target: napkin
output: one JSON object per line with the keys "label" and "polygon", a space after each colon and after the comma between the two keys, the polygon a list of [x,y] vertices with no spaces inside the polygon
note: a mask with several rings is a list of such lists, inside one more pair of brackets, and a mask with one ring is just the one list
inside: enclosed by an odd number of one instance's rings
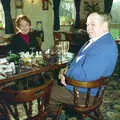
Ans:
{"label": "napkin", "polygon": [[0,64],[0,80],[3,79],[7,78],[9,75],[15,74],[15,66],[13,62],[9,63],[11,64]]}
{"label": "napkin", "polygon": [[3,79],[5,79],[7,76],[5,72],[5,69],[7,69],[7,65],[0,65],[0,80]]}

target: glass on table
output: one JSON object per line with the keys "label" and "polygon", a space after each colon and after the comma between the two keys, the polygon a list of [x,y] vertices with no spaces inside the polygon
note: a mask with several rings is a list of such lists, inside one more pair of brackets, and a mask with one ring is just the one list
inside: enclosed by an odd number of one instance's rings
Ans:
{"label": "glass on table", "polygon": [[5,73],[7,77],[14,75],[16,73],[15,66],[14,62],[10,62],[9,64],[5,65],[6,67],[4,69],[4,73]]}
{"label": "glass on table", "polygon": [[69,49],[69,41],[63,41],[65,42],[61,42],[62,50],[62,55],[65,56]]}
{"label": "glass on table", "polygon": [[62,44],[58,44],[57,46],[56,44],[57,57],[57,61],[59,64],[62,63],[62,52],[63,54]]}
{"label": "glass on table", "polygon": [[69,50],[69,43],[70,42],[66,41],[64,43],[64,53],[67,53]]}
{"label": "glass on table", "polygon": [[30,54],[35,54],[36,50],[36,48],[34,47],[30,47]]}
{"label": "glass on table", "polygon": [[60,44],[56,45],[57,56],[58,54],[59,56],[62,55],[62,50],[63,52],[62,45],[63,44]]}
{"label": "glass on table", "polygon": [[9,57],[12,53],[12,50],[9,50],[8,53]]}
{"label": "glass on table", "polygon": [[56,45],[56,46],[58,53],[57,51],[58,55],[58,63],[63,63],[66,57],[67,52],[68,54],[69,46],[69,41],[61,41],[61,43],[60,41],[58,45]]}

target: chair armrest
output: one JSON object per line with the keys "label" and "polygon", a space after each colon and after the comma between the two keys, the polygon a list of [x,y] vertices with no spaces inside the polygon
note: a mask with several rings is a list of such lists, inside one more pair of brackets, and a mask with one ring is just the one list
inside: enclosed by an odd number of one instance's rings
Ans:
{"label": "chair armrest", "polygon": [[105,84],[105,79],[106,81],[107,77],[102,77],[98,79],[93,81],[87,82],[82,81],[78,80],[74,80],[70,78],[66,78],[66,80],[67,84],[78,87],[89,88],[94,88],[99,87]]}

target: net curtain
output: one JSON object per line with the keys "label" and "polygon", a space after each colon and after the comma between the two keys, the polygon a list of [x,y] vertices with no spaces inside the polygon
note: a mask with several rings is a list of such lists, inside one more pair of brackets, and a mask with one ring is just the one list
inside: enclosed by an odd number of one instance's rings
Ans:
{"label": "net curtain", "polygon": [[[59,30],[60,28],[60,24],[59,11],[60,7],[59,9],[60,5],[60,0],[53,0],[53,4],[54,18],[54,30]],[[74,0],[74,2],[76,10],[76,17],[74,26],[75,28],[79,28],[80,20],[80,6],[81,0]]]}
{"label": "net curtain", "polygon": [[3,8],[5,16],[5,33],[8,34],[13,34],[14,32],[13,22],[11,16],[10,12],[11,14],[10,4],[10,0],[1,0],[1,1]]}

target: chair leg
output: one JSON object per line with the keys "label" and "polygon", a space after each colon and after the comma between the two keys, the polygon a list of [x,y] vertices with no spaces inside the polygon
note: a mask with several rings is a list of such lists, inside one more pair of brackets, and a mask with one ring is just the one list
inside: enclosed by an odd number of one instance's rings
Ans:
{"label": "chair leg", "polygon": [[96,111],[98,118],[98,120],[103,120],[103,116],[101,111],[99,107]]}
{"label": "chair leg", "polygon": [[1,104],[0,105],[0,120],[10,120],[6,106],[4,102],[5,101],[0,100]]}
{"label": "chair leg", "polygon": [[60,120],[60,116],[62,112],[62,103],[59,107],[56,118],[55,120]]}
{"label": "chair leg", "polygon": [[98,111],[99,117],[98,115],[99,119],[99,120],[103,120],[104,118],[101,111],[100,110],[99,108]]}
{"label": "chair leg", "polygon": [[103,120],[103,117],[99,108],[95,111],[87,114],[88,116],[89,117],[93,119],[94,120]]}
{"label": "chair leg", "polygon": [[94,120],[98,120],[98,117],[97,116],[90,113],[89,115],[88,113],[88,117],[93,119]]}
{"label": "chair leg", "polygon": [[86,114],[81,114],[82,118],[82,120],[85,120],[87,116]]}

